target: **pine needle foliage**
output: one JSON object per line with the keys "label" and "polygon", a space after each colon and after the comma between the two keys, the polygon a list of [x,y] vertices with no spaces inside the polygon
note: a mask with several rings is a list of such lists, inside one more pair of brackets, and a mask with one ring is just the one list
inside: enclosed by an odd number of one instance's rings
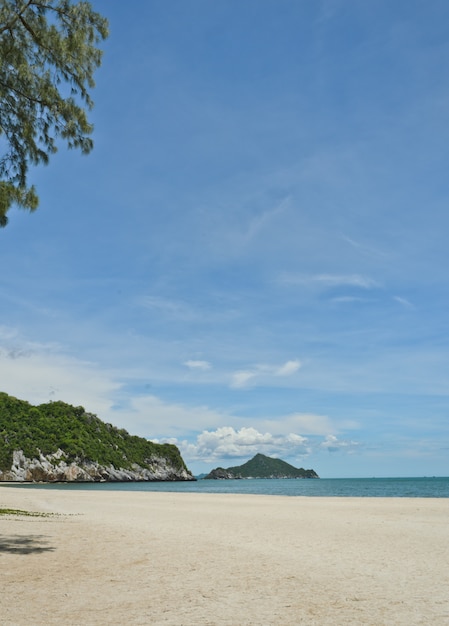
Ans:
{"label": "pine needle foliage", "polygon": [[57,151],[57,138],[62,139],[68,147],[80,149],[83,154],[88,154],[94,146],[91,137],[93,127],[86,116],[94,104],[89,91],[94,87],[94,72],[101,65],[102,52],[97,45],[108,36],[108,21],[93,10],[89,2],[66,0],[0,0],[0,227],[8,223],[7,212],[13,204],[33,212],[38,207],[38,198],[35,188],[28,184],[27,176],[30,165],[47,164],[51,155]]}

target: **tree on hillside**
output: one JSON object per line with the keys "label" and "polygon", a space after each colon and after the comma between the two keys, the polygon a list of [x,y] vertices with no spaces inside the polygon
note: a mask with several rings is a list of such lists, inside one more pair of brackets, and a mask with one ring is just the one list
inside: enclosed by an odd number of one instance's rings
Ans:
{"label": "tree on hillside", "polygon": [[93,10],[90,2],[66,0],[0,0],[0,227],[8,223],[7,212],[13,204],[32,211],[38,207],[38,197],[34,187],[27,183],[28,166],[48,163],[50,155],[57,151],[56,141],[60,137],[71,148],[79,148],[83,154],[89,153],[93,146],[91,135],[93,128],[86,115],[93,105],[89,92],[94,86],[93,73],[101,65],[102,51],[96,46],[108,36],[108,21]]}

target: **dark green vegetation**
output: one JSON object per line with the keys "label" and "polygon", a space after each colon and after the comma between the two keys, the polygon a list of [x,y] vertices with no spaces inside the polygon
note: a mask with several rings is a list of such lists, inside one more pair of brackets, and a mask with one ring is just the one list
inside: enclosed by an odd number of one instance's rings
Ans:
{"label": "dark green vegetation", "polygon": [[96,45],[108,35],[108,21],[93,10],[89,2],[66,0],[0,0],[0,226],[5,226],[8,220],[6,214],[13,203],[31,211],[37,208],[38,198],[34,188],[27,183],[28,166],[48,163],[50,155],[57,151],[56,140],[60,137],[71,148],[78,148],[86,155],[94,144],[89,136],[93,130],[86,113],[94,106],[89,92],[94,86],[93,74],[101,62],[102,53]]}
{"label": "dark green vegetation", "polygon": [[66,462],[77,461],[95,461],[104,466],[112,465],[116,468],[131,469],[133,464],[150,469],[149,461],[155,457],[163,457],[171,462],[176,469],[187,469],[176,445],[167,444],[156,444],[137,436],[130,435],[127,431],[103,422],[95,415],[87,412],[83,407],[75,407],[60,401],[34,406],[0,391],[0,470],[5,471],[11,468],[14,450],[22,450],[26,458],[39,458],[40,451],[43,455],[53,454],[60,448],[66,453]]}
{"label": "dark green vegetation", "polygon": [[319,478],[315,471],[311,469],[307,470],[301,468],[297,468],[280,459],[268,457],[262,454],[257,454],[252,459],[240,466],[230,467],[226,469],[218,468],[212,471],[206,478]]}

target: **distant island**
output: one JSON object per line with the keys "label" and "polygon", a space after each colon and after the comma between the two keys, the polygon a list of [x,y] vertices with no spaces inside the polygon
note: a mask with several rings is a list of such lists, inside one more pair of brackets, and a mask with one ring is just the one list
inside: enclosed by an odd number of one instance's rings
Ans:
{"label": "distant island", "polygon": [[240,466],[230,467],[226,469],[219,467],[213,470],[203,478],[216,480],[227,479],[263,478],[265,479],[315,479],[319,478],[318,474],[312,469],[297,468],[280,459],[269,457],[259,453],[255,455],[252,459]]}
{"label": "distant island", "polygon": [[104,422],[81,406],[77,407],[58,401],[34,406],[0,391],[0,481],[41,482],[105,482],[144,481],[191,481],[196,480],[186,466],[177,447],[171,444],[156,444],[144,438],[131,435],[125,430]]}

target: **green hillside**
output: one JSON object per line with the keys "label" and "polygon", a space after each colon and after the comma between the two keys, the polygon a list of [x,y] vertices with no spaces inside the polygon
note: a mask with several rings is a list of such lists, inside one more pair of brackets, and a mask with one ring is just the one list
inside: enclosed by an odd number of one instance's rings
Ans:
{"label": "green hillside", "polygon": [[34,406],[0,391],[0,471],[6,471],[11,467],[14,450],[22,450],[27,458],[39,458],[39,451],[44,455],[55,453],[60,447],[65,453],[68,461],[83,460],[95,461],[104,466],[112,465],[116,468],[131,469],[134,463],[144,468],[149,468],[148,460],[155,456],[167,458],[178,470],[187,469],[177,447],[170,444],[156,444],[137,436],[130,435],[127,431],[103,422],[94,414],[86,412],[82,406],[75,407],[60,401]]}
{"label": "green hillside", "polygon": [[210,473],[206,478],[320,478],[313,469],[306,470],[302,468],[297,468],[280,459],[268,457],[262,454],[257,454],[252,459],[240,466],[230,467],[225,470],[218,468]]}

